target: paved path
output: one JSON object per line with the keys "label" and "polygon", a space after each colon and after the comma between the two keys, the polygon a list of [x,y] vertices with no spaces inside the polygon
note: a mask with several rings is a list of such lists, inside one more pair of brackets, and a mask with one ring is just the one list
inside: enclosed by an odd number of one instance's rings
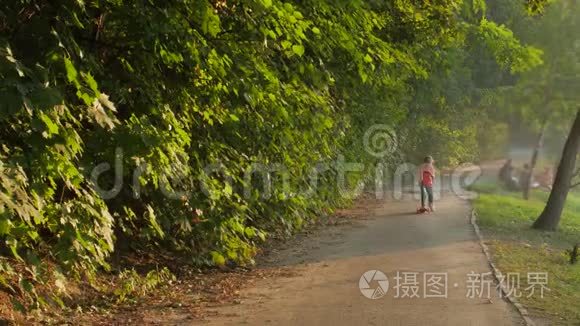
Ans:
{"label": "paved path", "polygon": [[[213,325],[382,325],[522,325],[517,313],[492,290],[492,299],[466,298],[468,274],[472,272],[481,273],[490,271],[468,220],[470,210],[467,202],[448,194],[437,203],[436,214],[414,215],[415,201],[388,201],[371,209],[365,218],[356,220],[353,225],[330,228],[315,236],[307,237],[289,248],[278,253],[275,265],[288,267],[296,273],[290,276],[265,279],[242,291],[242,304],[217,307],[217,315],[202,323]],[[369,270],[380,270],[386,274],[390,282],[389,290],[384,297],[374,300],[364,298],[359,289],[359,280],[362,274]],[[425,272],[443,272],[448,274],[448,298],[423,298],[423,276]],[[395,279],[397,272],[418,272],[419,298],[396,298]],[[371,282],[371,286],[376,287],[377,282]]]}

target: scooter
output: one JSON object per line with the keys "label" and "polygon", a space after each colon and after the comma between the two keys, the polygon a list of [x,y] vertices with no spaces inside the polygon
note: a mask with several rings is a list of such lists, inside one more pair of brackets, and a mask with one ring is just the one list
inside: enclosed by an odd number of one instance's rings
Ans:
{"label": "scooter", "polygon": [[416,213],[417,211],[417,215],[418,214],[430,213],[430,210],[427,208],[422,207],[418,207]]}

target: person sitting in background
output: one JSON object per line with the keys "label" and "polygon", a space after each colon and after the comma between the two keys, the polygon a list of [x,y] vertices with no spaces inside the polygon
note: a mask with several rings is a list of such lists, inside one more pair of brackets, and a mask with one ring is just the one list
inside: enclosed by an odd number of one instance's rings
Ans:
{"label": "person sitting in background", "polygon": [[529,185],[529,188],[535,188],[539,187],[539,183],[535,180],[533,175],[532,174],[532,170],[529,164],[524,164],[523,169],[520,174],[519,182],[519,186],[521,190],[526,189]]}
{"label": "person sitting in background", "polygon": [[517,178],[513,175],[514,169],[512,165],[512,159],[508,159],[501,168],[499,172],[499,177],[500,181],[504,183],[508,190],[512,191],[516,191],[520,189],[519,183]]}
{"label": "person sitting in background", "polygon": [[520,189],[526,189],[529,184],[530,180],[531,170],[529,164],[524,164],[523,169],[520,174],[519,179],[519,183]]}
{"label": "person sitting in background", "polygon": [[503,182],[508,183],[512,176],[513,168],[512,163],[512,159],[508,159],[500,169],[499,172],[499,180]]}
{"label": "person sitting in background", "polygon": [[553,175],[552,168],[550,167],[545,167],[544,171],[536,177],[537,180],[540,186],[546,188],[550,190],[552,189],[553,181]]}

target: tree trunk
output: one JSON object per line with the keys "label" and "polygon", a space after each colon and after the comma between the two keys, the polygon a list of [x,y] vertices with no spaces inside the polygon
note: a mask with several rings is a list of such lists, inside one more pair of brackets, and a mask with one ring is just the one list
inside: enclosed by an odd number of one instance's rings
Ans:
{"label": "tree trunk", "polygon": [[580,139],[580,109],[579,109],[565,144],[560,162],[557,171],[553,187],[546,205],[543,211],[533,225],[533,228],[545,230],[556,230],[558,226],[567,196],[570,189],[571,180],[573,176]]}
{"label": "tree trunk", "polygon": [[547,123],[544,122],[541,130],[531,159],[528,180],[524,183],[523,196],[524,199],[527,200],[529,199],[529,194],[532,184],[533,178],[533,174],[537,161],[538,155],[543,143],[543,140]]}

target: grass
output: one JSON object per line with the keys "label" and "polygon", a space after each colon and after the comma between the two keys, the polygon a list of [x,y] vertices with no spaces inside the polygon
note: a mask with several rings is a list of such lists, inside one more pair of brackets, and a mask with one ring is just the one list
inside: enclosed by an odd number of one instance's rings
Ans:
{"label": "grass", "polygon": [[548,291],[542,299],[536,295],[528,298],[525,294],[519,300],[537,316],[550,319],[550,324],[576,325],[580,324],[580,263],[571,266],[566,250],[572,249],[573,243],[580,243],[580,192],[570,192],[558,232],[539,231],[530,228],[543,209],[549,193],[538,190],[533,191],[528,201],[522,199],[521,193],[505,191],[488,179],[475,185],[471,188],[481,194],[473,203],[478,215],[478,222],[487,239],[492,239],[490,244],[496,262],[502,273],[519,273],[521,277],[519,289],[524,289],[528,286],[527,281],[528,272],[548,272]]}

